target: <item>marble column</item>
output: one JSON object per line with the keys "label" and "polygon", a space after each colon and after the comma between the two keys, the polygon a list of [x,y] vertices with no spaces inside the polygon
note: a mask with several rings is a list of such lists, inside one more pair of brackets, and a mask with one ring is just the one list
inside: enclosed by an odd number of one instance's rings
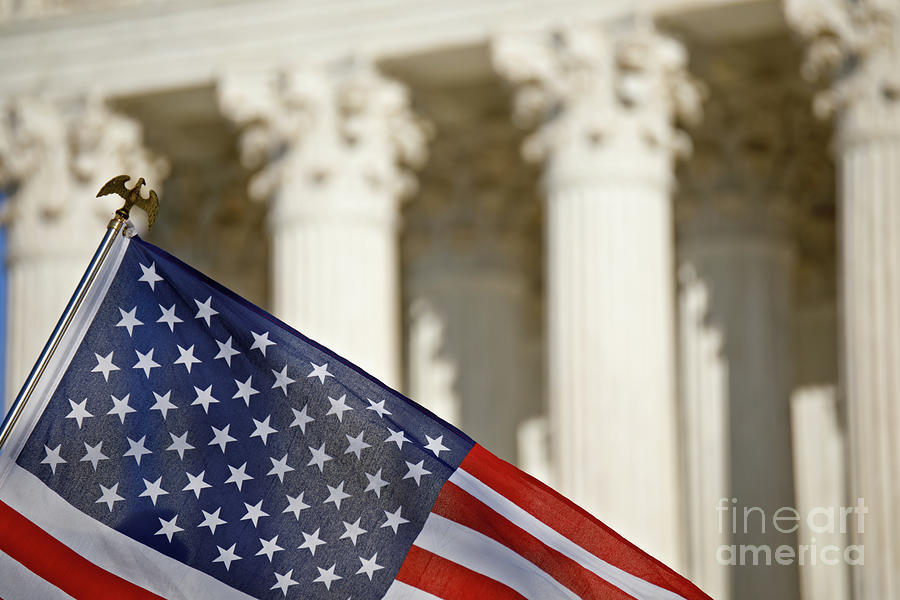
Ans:
{"label": "marble column", "polygon": [[[824,552],[815,563],[807,562],[800,569],[803,600],[847,600],[850,596],[850,568],[843,559],[848,543],[847,532],[838,527],[821,526],[826,522],[828,511],[840,516],[841,508],[847,505],[846,493],[844,437],[834,385],[800,387],[792,395],[791,406],[796,473],[796,508],[801,516],[815,515],[812,522],[805,518],[799,523],[798,544],[823,549],[830,545],[837,549]],[[817,464],[828,468],[813,468]]]}
{"label": "marble column", "polygon": [[538,320],[535,309],[538,299],[536,263],[540,252],[536,169],[520,163],[519,134],[508,121],[505,97],[496,85],[420,94],[420,104],[437,127],[428,165],[421,173],[421,194],[407,206],[404,245],[409,338],[409,394],[459,427],[501,458],[519,464],[518,427],[541,412],[540,358],[532,351],[540,344]]}
{"label": "marble column", "polygon": [[[829,129],[807,115],[812,92],[793,75],[801,60],[787,37],[698,50],[691,66],[710,89],[703,122],[690,132],[696,149],[682,171],[676,203],[678,240],[680,330],[680,389],[683,418],[690,571],[695,581],[716,599],[749,600],[762,597],[795,598],[800,594],[797,560],[782,564],[772,555],[755,566],[743,549],[760,547],[773,554],[781,545],[796,549],[797,533],[780,531],[772,525],[771,516],[795,505],[790,403],[795,381],[798,279],[828,251],[814,251],[800,230],[834,227],[827,208],[832,208],[831,166],[825,149]],[[827,346],[806,346],[812,357],[827,351]]]}
{"label": "marble column", "polygon": [[[794,497],[789,400],[793,384],[791,326],[794,254],[791,241],[772,208],[758,205],[746,209],[768,223],[754,223],[751,218],[721,218],[694,228],[679,228],[679,256],[682,272],[695,271],[694,280],[683,280],[681,292],[681,386],[684,420],[691,571],[705,591],[717,598],[752,599],[762,597],[796,597],[798,590],[797,566],[740,564],[742,546],[795,547],[796,535],[777,531],[759,515],[774,515],[780,508],[794,506]],[[735,545],[738,565],[722,565],[730,556],[720,548]],[[753,511],[745,522],[745,510]],[[737,524],[730,518],[737,513]]]}
{"label": "marble column", "polygon": [[218,88],[221,111],[241,128],[241,151],[244,164],[261,170],[250,180],[250,197],[269,202],[268,228],[271,236],[271,307],[275,314],[305,334],[352,361],[391,386],[400,385],[399,304],[397,235],[400,199],[411,191],[413,180],[403,165],[421,165],[425,155],[425,128],[410,112],[405,88],[379,75],[372,65],[355,61],[314,68],[303,68],[272,74],[223,77]]}
{"label": "marble column", "polygon": [[497,40],[493,51],[496,69],[516,87],[516,118],[539,126],[524,148],[527,157],[543,163],[546,204],[547,380],[552,449],[556,479],[561,491],[644,549],[676,568],[684,566],[674,379],[674,269],[671,198],[674,159],[688,146],[685,136],[674,127],[676,118],[698,119],[701,93],[686,72],[686,55],[681,45],[643,26],[609,34],[595,27],[575,27],[537,33],[510,34]]}
{"label": "marble column", "polygon": [[145,178],[151,186],[157,187],[166,170],[165,162],[147,152],[143,147],[141,128],[134,120],[113,112],[101,100],[81,98],[58,100],[28,96],[8,100],[0,106],[0,181],[9,192],[3,212],[3,221],[8,230],[6,261],[8,278],[5,407],[14,399],[97,247],[114,210],[121,204],[113,198],[95,199],[96,192],[111,177],[123,173]]}
{"label": "marble column", "polygon": [[712,304],[712,286],[700,275],[697,264],[685,263],[679,267],[678,276],[679,389],[681,401],[685,484],[685,501],[688,572],[694,582],[710,595],[721,600],[728,600],[731,590],[728,568],[717,561],[716,552],[721,546],[731,544],[731,536],[727,525],[721,525],[716,518],[715,508],[722,498],[730,498],[730,437],[728,396],[729,366],[724,353],[724,328],[710,319]]}
{"label": "marble column", "polygon": [[791,0],[786,3],[788,20],[795,30],[810,42],[803,74],[811,78],[826,77],[832,85],[816,98],[815,109],[822,116],[834,115],[836,126],[834,149],[837,162],[840,230],[842,325],[841,373],[847,408],[850,498],[853,505],[860,497],[868,508],[863,527],[851,528],[851,541],[865,546],[865,564],[853,568],[854,597],[862,600],[900,598],[900,376],[900,211],[897,200],[900,195],[900,4],[885,0],[845,1]]}

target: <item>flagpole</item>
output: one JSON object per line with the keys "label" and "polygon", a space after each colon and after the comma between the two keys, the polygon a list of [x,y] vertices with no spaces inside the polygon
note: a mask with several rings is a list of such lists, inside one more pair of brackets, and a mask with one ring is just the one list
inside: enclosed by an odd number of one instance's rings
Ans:
{"label": "flagpole", "polygon": [[140,198],[140,188],[145,183],[141,177],[132,189],[127,189],[124,184],[131,177],[123,175],[112,179],[104,185],[98,193],[97,197],[115,193],[125,198],[125,204],[115,212],[107,227],[107,231],[54,329],[0,427],[0,450],[1,452],[37,385],[97,276],[103,266],[117,236],[125,230],[131,207],[136,205],[146,210],[150,225],[155,221],[158,204],[156,194],[151,190],[149,199]]}

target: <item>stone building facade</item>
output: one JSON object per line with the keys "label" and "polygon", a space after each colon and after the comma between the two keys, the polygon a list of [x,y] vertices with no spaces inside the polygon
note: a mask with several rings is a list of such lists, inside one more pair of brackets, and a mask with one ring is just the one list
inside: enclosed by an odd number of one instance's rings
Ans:
{"label": "stone building facade", "polygon": [[[102,183],[120,171],[146,177],[164,202],[157,225],[146,236],[461,427],[488,448],[555,486],[632,541],[684,573],[717,599],[900,599],[900,117],[900,3],[896,0],[522,0],[517,2],[349,0],[324,4],[286,0],[88,0],[0,0],[0,182],[8,198],[1,214],[8,233],[7,404],[12,400],[100,237],[112,207],[92,198]],[[854,517],[828,524],[828,509]]]}

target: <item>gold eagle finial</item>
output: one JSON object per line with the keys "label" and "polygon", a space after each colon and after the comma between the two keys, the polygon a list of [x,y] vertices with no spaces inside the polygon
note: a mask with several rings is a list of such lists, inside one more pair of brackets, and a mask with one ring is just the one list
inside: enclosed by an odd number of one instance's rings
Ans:
{"label": "gold eagle finial", "polygon": [[139,178],[132,188],[128,189],[124,183],[132,178],[128,175],[121,175],[111,179],[99,190],[97,197],[113,194],[119,194],[125,201],[124,205],[116,211],[116,215],[124,219],[128,219],[132,206],[137,206],[146,212],[148,220],[148,226],[153,227],[158,211],[158,198],[154,190],[149,190],[149,198],[145,199],[141,195],[141,189],[145,182],[144,178]]}

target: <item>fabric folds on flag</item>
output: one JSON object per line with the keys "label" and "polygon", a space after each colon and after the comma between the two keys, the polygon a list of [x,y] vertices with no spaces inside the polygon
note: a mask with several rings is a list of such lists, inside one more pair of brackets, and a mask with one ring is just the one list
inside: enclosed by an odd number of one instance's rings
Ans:
{"label": "fabric folds on flag", "polygon": [[666,600],[709,598],[692,584],[635,547],[556,492],[494,456],[457,429],[163,251],[137,238],[120,237],[0,458],[0,596],[8,600],[129,598],[206,599],[287,598],[360,599],[583,598]]}

